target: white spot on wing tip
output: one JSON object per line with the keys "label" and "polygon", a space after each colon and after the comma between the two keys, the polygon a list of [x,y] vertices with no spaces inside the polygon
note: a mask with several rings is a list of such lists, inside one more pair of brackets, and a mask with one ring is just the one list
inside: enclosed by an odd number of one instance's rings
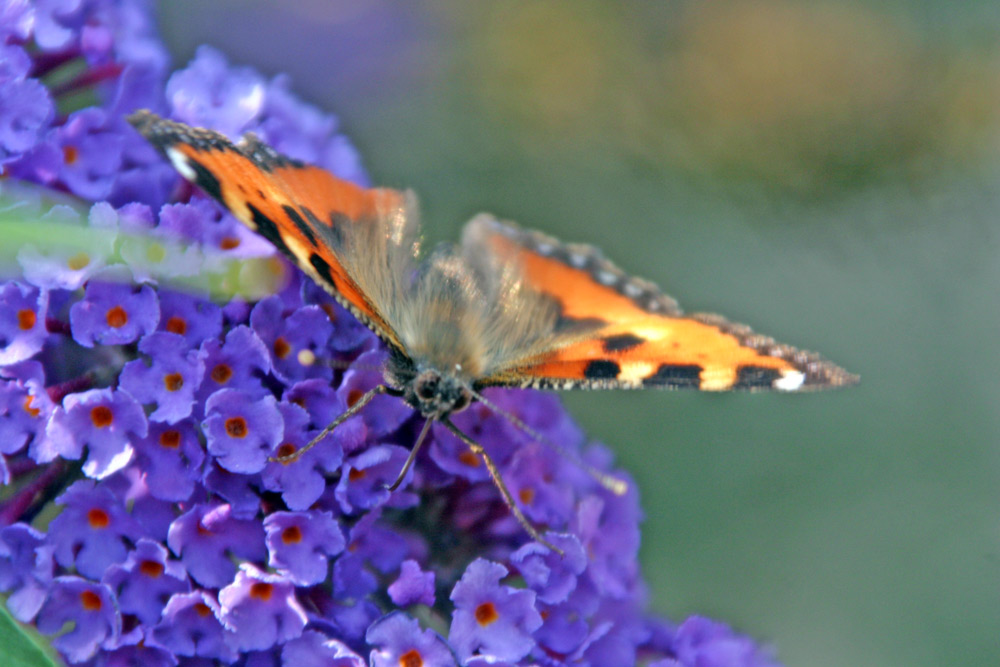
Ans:
{"label": "white spot on wing tip", "polygon": [[786,370],[779,379],[774,381],[773,386],[775,389],[783,391],[795,391],[801,388],[804,383],[806,378],[805,374],[797,370]]}
{"label": "white spot on wing tip", "polygon": [[173,147],[166,147],[166,153],[168,158],[177,171],[187,180],[193,182],[196,180],[196,174],[194,170],[190,165],[186,156],[177,149]]}

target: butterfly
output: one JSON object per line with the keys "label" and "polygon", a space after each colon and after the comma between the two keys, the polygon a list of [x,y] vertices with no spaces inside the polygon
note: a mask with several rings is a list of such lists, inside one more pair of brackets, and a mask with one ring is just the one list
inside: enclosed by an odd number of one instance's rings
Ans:
{"label": "butterfly", "polygon": [[[433,422],[439,421],[481,457],[511,511],[532,537],[547,544],[517,507],[491,459],[479,444],[456,427],[449,417],[479,400],[493,407],[481,393],[485,387],[624,389],[770,390],[795,391],[853,384],[857,377],[815,355],[784,345],[716,315],[683,314],[676,302],[648,281],[627,275],[592,246],[566,243],[482,213],[467,222],[458,245],[443,246],[422,258],[416,200],[412,192],[383,188],[365,189],[321,169],[282,155],[249,133],[235,144],[217,132],[165,119],[145,110],[128,117],[133,126],[172,163],[180,175],[223,204],[239,220],[269,241],[383,340],[389,352],[382,383],[364,395],[314,439],[315,443],[381,393],[399,396],[425,418],[424,425],[394,486],[402,482]],[[624,492],[619,480],[597,473],[598,479],[613,491]],[[518,426],[537,435],[513,415],[507,415]]]}

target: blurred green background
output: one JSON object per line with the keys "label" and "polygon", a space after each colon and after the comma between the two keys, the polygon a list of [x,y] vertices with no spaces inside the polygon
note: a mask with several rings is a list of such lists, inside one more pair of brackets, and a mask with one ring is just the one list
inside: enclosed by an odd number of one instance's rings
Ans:
{"label": "blurred green background", "polygon": [[204,42],[269,74],[288,72],[299,94],[339,116],[378,184],[416,188],[430,240],[455,239],[464,220],[483,209],[570,240],[598,244],[625,269],[656,281],[691,311],[717,311],[791,344],[818,351],[863,377],[856,389],[805,395],[700,395],[696,393],[578,393],[565,396],[569,407],[594,437],[612,446],[639,484],[647,516],[642,557],[654,607],[676,619],[693,612],[710,614],[775,644],[787,665],[1000,665],[1000,377],[998,288],[1000,281],[1000,6],[994,1],[801,2],[770,0],[702,3],[574,0],[531,2],[265,0],[161,1],[163,29],[179,66]]}

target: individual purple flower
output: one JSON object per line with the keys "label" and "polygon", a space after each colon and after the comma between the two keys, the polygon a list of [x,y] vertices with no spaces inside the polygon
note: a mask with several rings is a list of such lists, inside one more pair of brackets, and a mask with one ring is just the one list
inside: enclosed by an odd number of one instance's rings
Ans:
{"label": "individual purple flower", "polygon": [[416,604],[422,604],[433,607],[435,599],[435,573],[431,571],[422,571],[418,562],[409,558],[401,564],[399,577],[388,587],[387,591],[394,604],[401,608]]}
{"label": "individual purple flower", "polygon": [[360,322],[314,281],[304,280],[301,287],[301,296],[303,303],[317,305],[323,310],[332,326],[332,334],[328,343],[328,349],[337,352],[345,352],[357,350],[366,345],[375,346],[377,340],[372,330]]}
{"label": "individual purple flower", "polygon": [[187,571],[196,582],[206,587],[221,587],[232,581],[236,569],[230,555],[253,561],[262,561],[267,555],[262,525],[257,521],[232,518],[229,505],[196,505],[176,519],[170,527],[167,543],[172,552],[180,557]]}
{"label": "individual purple flower", "polygon": [[169,559],[167,549],[153,540],[143,538],[138,541],[135,548],[121,564],[112,565],[104,574],[102,581],[115,593],[121,614],[135,616],[139,622],[150,627],[160,620],[165,606],[172,595],[189,591],[191,586],[183,567],[179,562]]}
{"label": "individual purple flower", "polygon": [[230,633],[229,643],[240,651],[265,650],[301,635],[307,621],[306,613],[296,598],[293,583],[284,576],[267,574],[249,563],[243,563],[234,582],[220,591],[221,620]]}
{"label": "individual purple flower", "polygon": [[56,637],[51,644],[71,662],[81,662],[92,657],[104,642],[114,641],[121,631],[121,619],[117,612],[113,594],[107,586],[88,581],[77,576],[63,576],[55,579],[48,597],[40,609],[36,621],[36,627],[42,634],[54,634],[61,631],[67,623],[72,624],[72,629]]}
{"label": "individual purple flower", "polygon": [[537,542],[529,542],[516,551],[511,556],[511,562],[530,588],[536,592],[539,601],[550,604],[558,603],[564,601],[576,587],[577,579],[587,567],[587,557],[579,540],[572,534],[547,533],[545,538],[564,553],[560,554]]}
{"label": "individual purple flower", "polygon": [[264,102],[265,80],[251,68],[231,68],[224,56],[216,50],[205,45],[197,50],[195,57],[186,68],[173,74],[167,83],[166,94],[173,117],[194,126],[210,127],[234,139],[240,137],[260,113]]}
{"label": "individual purple flower", "polygon": [[268,372],[270,365],[267,348],[248,326],[238,326],[231,329],[226,335],[224,343],[214,339],[206,339],[201,347],[200,354],[203,360],[205,371],[202,386],[196,396],[196,401],[200,404],[220,389],[237,389],[252,397],[260,397],[267,394],[262,382],[262,375]]}
{"label": "individual purple flower", "polygon": [[275,296],[264,299],[255,306],[250,316],[250,326],[270,349],[272,369],[277,378],[286,384],[310,378],[319,378],[329,381],[334,373],[328,365],[315,363],[317,356],[325,354],[324,350],[332,332],[332,326],[326,314],[317,306],[308,306],[297,309],[290,313],[283,312],[284,307],[279,297]]}
{"label": "individual purple flower", "polygon": [[206,466],[202,479],[202,483],[205,491],[213,494],[224,501],[230,506],[232,517],[240,519],[252,519],[256,518],[261,509],[261,502],[260,489],[262,485],[260,474],[243,474],[230,472],[213,461]]}
{"label": "individual purple flower", "polygon": [[424,667],[455,667],[457,664],[454,656],[445,642],[437,633],[430,629],[421,629],[418,621],[399,611],[389,614],[371,625],[366,634],[366,640],[373,648],[370,655],[371,667],[394,667],[416,665]]}
{"label": "individual purple flower", "polygon": [[226,633],[220,619],[221,611],[216,598],[205,591],[197,590],[189,593],[174,594],[163,610],[162,618],[152,629],[152,639],[159,645],[171,651],[176,655],[188,658],[201,658],[221,661],[228,664],[236,660],[238,653],[226,643]]}
{"label": "individual purple flower", "polygon": [[[76,290],[98,273],[104,269],[108,255],[113,251],[113,235],[95,233],[82,240],[81,246],[68,247],[60,246],[40,250],[32,244],[25,245],[18,250],[17,259],[26,282],[45,289]],[[79,222],[79,214],[74,210],[58,204],[41,217],[45,220],[57,220],[64,224]]]}
{"label": "individual purple flower", "polygon": [[122,502],[105,487],[88,480],[81,480],[72,484],[55,502],[64,506],[61,513],[53,519],[49,526],[49,542],[54,546],[54,555],[58,564],[66,568],[75,568],[81,575],[98,580],[108,567],[125,560],[128,550],[127,543],[136,541],[142,534],[140,526],[126,509]]}
{"label": "individual purple flower", "polygon": [[274,247],[223,210],[220,205],[204,196],[194,196],[188,203],[171,204],[164,206],[160,212],[160,228],[170,235],[199,242],[203,248],[218,252],[220,256],[236,259],[269,256],[275,253]]}
{"label": "individual purple flower", "polygon": [[413,506],[419,501],[415,494],[402,490],[412,475],[412,468],[408,471],[400,490],[391,493],[387,487],[394,482],[402,468],[409,454],[407,450],[396,445],[375,445],[364,450],[349,459],[344,463],[342,475],[337,485],[335,495],[344,513],[350,514],[369,509],[384,504],[394,507],[403,508]]}
{"label": "individual purple flower", "polygon": [[508,570],[503,565],[478,558],[469,565],[451,593],[451,599],[455,605],[449,637],[449,641],[461,659],[467,659],[478,651],[506,660],[516,661],[527,655],[536,644],[530,635],[542,625],[542,619],[535,607],[535,595],[533,591],[515,589],[500,584],[500,580],[507,576]]}
{"label": "individual purple flower", "polygon": [[[33,147],[51,123],[54,115],[54,105],[47,89],[37,79],[9,74],[0,74],[0,165],[19,158]],[[18,47],[8,45],[0,48],[0,59],[9,63],[17,58],[23,51]]]}
{"label": "individual purple flower", "polygon": [[45,389],[44,368],[41,363],[34,361],[25,361],[0,368],[0,454],[13,454],[20,451],[27,445],[35,443],[44,436],[46,425],[54,409],[52,401]]}
{"label": "individual purple flower", "polygon": [[696,665],[700,667],[779,667],[780,663],[774,658],[770,651],[759,646],[746,636],[738,634],[725,624],[699,616],[691,616],[676,628],[673,640],[672,651],[676,658],[676,663],[668,660],[656,664]]}
{"label": "individual purple flower", "polygon": [[265,396],[256,400],[241,391],[233,389],[223,389],[212,395],[205,404],[206,417],[202,424],[207,443],[207,450],[223,468],[236,473],[257,473],[264,469],[269,457],[279,444],[284,430],[283,419],[273,396]]}
{"label": "individual purple flower", "polygon": [[173,424],[151,422],[147,436],[134,442],[137,466],[143,471],[151,495],[162,500],[177,502],[190,498],[201,475],[201,467],[205,457],[197,429],[191,420],[183,420]]}
{"label": "individual purple flower", "polygon": [[329,559],[343,551],[345,544],[344,536],[331,513],[319,511],[304,512],[274,512],[264,519],[264,525],[269,556],[268,565],[286,576],[298,586],[307,586],[318,584],[326,579],[329,571]]}
{"label": "individual purple flower", "polygon": [[0,365],[12,364],[29,358],[39,352],[47,336],[45,320],[47,314],[48,292],[26,284],[12,281],[0,285]]}
{"label": "individual purple flower", "polygon": [[576,518],[571,525],[571,531],[578,536],[589,557],[588,575],[601,594],[617,598],[629,597],[631,584],[638,575],[638,563],[635,558],[639,544],[639,532],[638,527],[639,513],[638,504],[632,496],[636,493],[634,485],[630,485],[626,496],[614,497],[606,493],[601,496],[589,495],[579,502]]}
{"label": "individual purple flower", "polygon": [[0,528],[0,591],[10,594],[6,602],[11,614],[20,621],[26,623],[35,617],[48,593],[49,586],[53,577],[53,551],[44,534],[22,522]]}
{"label": "individual purple flower", "polygon": [[83,300],[73,304],[70,310],[70,324],[74,340],[86,347],[98,345],[117,345],[131,343],[155,329],[160,317],[159,307],[155,291],[149,285],[137,287],[126,284],[93,281],[88,282]]}
{"label": "individual purple flower", "polygon": [[[266,489],[280,492],[285,503],[291,510],[303,510],[312,506],[323,494],[327,486],[327,475],[339,469],[343,459],[343,443],[345,438],[350,438],[364,428],[355,423],[344,425],[325,437],[294,460],[286,462],[270,461],[262,474],[262,482]],[[318,435],[318,429],[306,429],[310,424],[310,416],[303,407],[296,403],[282,401],[278,406],[284,421],[284,434],[273,456],[281,457],[288,456],[306,447],[314,435]],[[318,380],[309,382],[319,382],[330,391],[327,385]]]}
{"label": "individual purple flower", "polygon": [[366,661],[341,641],[329,638],[319,632],[312,630],[306,630],[301,636],[287,642],[282,649],[281,658],[283,665],[294,665],[298,667],[367,667]]}
{"label": "individual purple flower", "polygon": [[147,435],[148,425],[142,407],[128,394],[120,390],[104,389],[94,389],[70,395],[63,400],[63,406],[56,408],[47,426],[47,441],[32,450],[39,462],[49,461],[58,456],[75,460],[81,458],[84,446],[88,448],[88,457],[83,467],[84,472],[88,477],[99,478],[107,476],[125,466],[133,455],[132,440]]}
{"label": "individual purple flower", "polygon": [[86,200],[99,200],[108,196],[120,165],[123,143],[122,134],[110,126],[105,111],[89,106],[70,115],[65,124],[55,129],[51,141],[62,157],[55,177],[72,192]]}
{"label": "individual purple flower", "polygon": [[141,628],[137,628],[132,632],[123,636],[116,642],[107,642],[104,650],[87,667],[134,667],[138,665],[145,667],[175,667],[178,663],[176,657],[167,650],[146,642],[146,637]]}
{"label": "individual purple flower", "polygon": [[161,290],[158,292],[161,314],[158,329],[184,337],[192,345],[200,345],[202,341],[217,338],[222,330],[222,312],[219,306],[205,299],[174,291]]}
{"label": "individual purple flower", "polygon": [[[337,392],[347,406],[352,406],[366,393],[376,386],[385,383],[381,370],[386,354],[381,350],[371,350],[360,355],[345,373]],[[393,396],[384,395],[375,397],[358,415],[367,428],[371,438],[381,438],[394,432],[408,419],[413,415],[413,410],[404,402]]]}
{"label": "individual purple flower", "polygon": [[190,348],[188,342],[179,335],[163,332],[154,332],[143,337],[139,344],[139,351],[150,356],[150,365],[140,360],[133,360],[123,367],[119,380],[121,387],[143,404],[153,404],[157,407],[149,416],[150,421],[175,423],[189,416],[192,412],[195,392],[200,385],[204,370],[203,362],[196,350]]}

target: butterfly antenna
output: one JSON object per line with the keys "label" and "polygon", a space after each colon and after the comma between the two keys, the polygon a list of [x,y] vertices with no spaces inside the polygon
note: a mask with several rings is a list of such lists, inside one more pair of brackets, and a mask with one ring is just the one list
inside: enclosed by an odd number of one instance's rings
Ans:
{"label": "butterfly antenna", "polygon": [[383,487],[388,491],[393,492],[399,487],[407,473],[412,466],[418,453],[422,446],[430,429],[433,419],[426,419],[417,439],[395,481],[390,485]]}
{"label": "butterfly antenna", "polygon": [[487,399],[480,393],[473,391],[475,398],[493,411],[509,420],[512,424],[537,441],[542,443],[554,450],[559,455],[577,466],[588,474],[603,487],[616,495],[624,495],[628,489],[628,483],[597,468],[581,459],[578,454],[564,446],[551,440],[527,424],[515,415],[501,408]]}
{"label": "butterfly antenna", "polygon": [[343,422],[356,414],[375,397],[388,392],[390,387],[384,385],[378,385],[363,395],[351,406],[332,421],[320,434],[315,437],[304,447],[284,456],[271,456],[269,461],[287,464],[294,462],[317,444]]}
{"label": "butterfly antenna", "polygon": [[519,523],[533,539],[562,556],[564,552],[541,536],[537,529],[530,523],[515,503],[512,495],[503,480],[494,462],[482,446],[459,429],[447,417],[439,420],[457,437],[470,448],[472,452],[483,460],[494,484],[499,490],[506,504]]}

